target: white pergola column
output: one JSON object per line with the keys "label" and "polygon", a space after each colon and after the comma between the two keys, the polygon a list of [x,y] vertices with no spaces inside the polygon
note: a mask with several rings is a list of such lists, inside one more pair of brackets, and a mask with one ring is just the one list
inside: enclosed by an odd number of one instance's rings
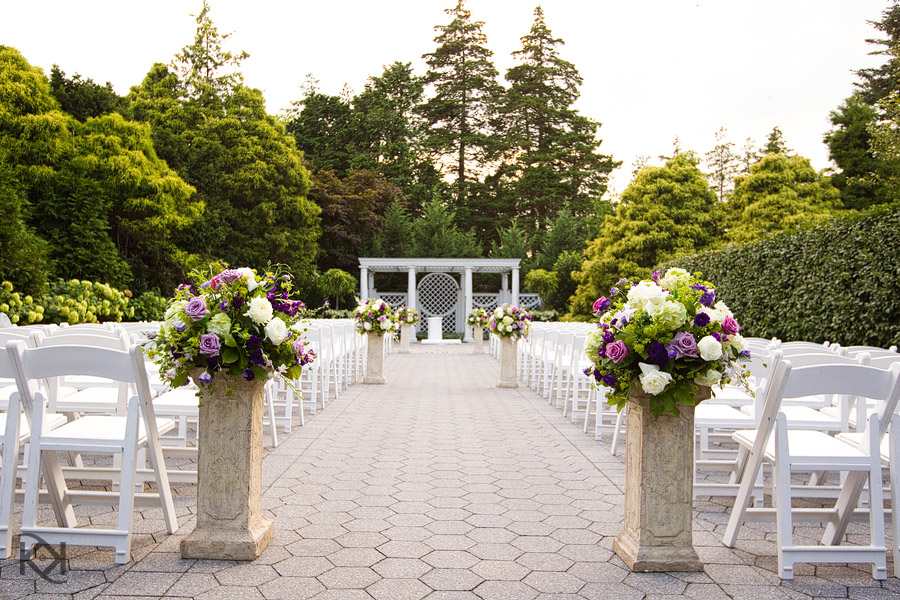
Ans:
{"label": "white pergola column", "polygon": [[508,273],[503,272],[501,276],[501,292],[498,304],[507,303],[509,298],[509,291]]}
{"label": "white pergola column", "polygon": [[368,267],[360,267],[360,301],[364,303],[367,301],[368,297],[369,280],[368,275]]}
{"label": "white pergola column", "polygon": [[[473,296],[472,267],[466,267],[465,270],[464,282],[465,286],[465,317],[466,319],[473,309]],[[464,342],[471,342],[474,340],[473,336],[472,327],[467,324],[464,327]]]}
{"label": "white pergola column", "polygon": [[408,282],[407,303],[407,307],[411,309],[417,308],[416,285],[416,268],[411,266],[408,270]]}
{"label": "white pergola column", "polygon": [[515,266],[512,270],[512,298],[511,303],[517,306],[519,303],[519,268]]}

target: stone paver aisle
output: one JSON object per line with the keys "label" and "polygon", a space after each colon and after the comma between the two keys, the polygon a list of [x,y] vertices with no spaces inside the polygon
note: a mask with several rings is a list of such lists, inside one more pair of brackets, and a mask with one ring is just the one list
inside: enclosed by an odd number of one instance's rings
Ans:
{"label": "stone paver aisle", "polygon": [[762,526],[734,551],[720,545],[721,530],[726,519],[724,504],[700,501],[695,526],[695,544],[707,567],[705,574],[632,574],[611,551],[613,537],[621,531],[624,464],[527,388],[497,390],[498,363],[487,356],[473,356],[469,345],[458,347],[416,347],[411,355],[389,355],[385,364],[386,386],[353,386],[270,453],[264,460],[264,507],[276,520],[275,540],[255,563],[180,560],[178,541],[192,529],[190,499],[178,498],[182,529],[171,537],[161,533],[159,515],[147,510],[138,522],[133,564],[111,568],[112,552],[98,551],[74,560],[68,584],[53,586],[34,578],[17,579],[17,561],[5,561],[0,568],[0,597],[51,597],[27,594],[35,591],[75,598],[156,597],[270,599],[479,599],[586,598],[652,600],[666,597],[764,599],[823,597],[900,598],[898,579],[875,583],[864,568],[812,567],[794,582],[780,582],[774,572],[774,544],[764,539],[771,526]]}

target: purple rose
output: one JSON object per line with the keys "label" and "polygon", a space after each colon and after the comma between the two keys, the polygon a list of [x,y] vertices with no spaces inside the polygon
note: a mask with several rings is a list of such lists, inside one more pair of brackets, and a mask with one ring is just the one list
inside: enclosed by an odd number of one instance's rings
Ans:
{"label": "purple rose", "polygon": [[204,372],[199,375],[198,380],[201,383],[207,384],[211,383],[212,379],[212,378],[211,374],[207,372]]}
{"label": "purple rose", "polygon": [[621,340],[617,340],[606,347],[606,356],[611,359],[615,363],[620,363],[628,355],[629,351],[625,343]]}
{"label": "purple rose", "polygon": [[608,387],[612,387],[618,382],[615,376],[611,374],[607,374],[602,377],[602,383]]}
{"label": "purple rose", "polygon": [[217,277],[226,284],[230,285],[242,277],[242,275],[236,270],[228,269],[221,272]]}
{"label": "purple rose", "polygon": [[671,341],[671,343],[674,347],[676,352],[676,358],[690,357],[694,358],[698,357],[698,352],[696,342],[696,340],[692,334],[688,332],[680,332],[675,335]]}
{"label": "purple rose", "polygon": [[184,309],[185,314],[193,321],[197,321],[202,320],[205,316],[209,314],[209,310],[207,308],[205,299],[201,297],[195,297],[188,302]]}
{"label": "purple rose", "polygon": [[705,306],[711,306],[715,301],[716,296],[715,295],[715,290],[708,290],[703,293],[700,298],[700,303]]}
{"label": "purple rose", "polygon": [[725,334],[731,336],[739,333],[740,327],[736,320],[731,317],[726,317],[722,322],[722,329]]}
{"label": "purple rose", "polygon": [[694,320],[694,324],[698,327],[705,327],[710,323],[710,318],[708,314],[704,312],[705,313],[697,313]]}
{"label": "purple rose", "polygon": [[657,365],[663,368],[668,363],[669,359],[668,353],[665,345],[658,341],[654,341],[647,346],[648,360],[652,363]]}
{"label": "purple rose", "polygon": [[213,333],[208,333],[200,336],[199,353],[212,356],[218,355],[220,351],[221,342],[217,335]]}
{"label": "purple rose", "polygon": [[248,368],[246,368],[243,373],[243,378],[248,381],[253,381],[255,378],[255,374],[252,369]]}
{"label": "purple rose", "polygon": [[605,297],[601,297],[597,299],[593,305],[593,313],[599,313],[606,310],[610,305],[610,300]]}

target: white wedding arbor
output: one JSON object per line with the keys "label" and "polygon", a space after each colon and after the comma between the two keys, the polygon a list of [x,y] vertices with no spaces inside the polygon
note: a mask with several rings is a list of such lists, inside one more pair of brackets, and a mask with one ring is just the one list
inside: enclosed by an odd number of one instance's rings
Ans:
{"label": "white wedding arbor", "polygon": [[[452,258],[368,258],[360,257],[359,261],[360,273],[360,301],[379,296],[393,307],[404,305],[418,309],[423,317],[419,327],[427,331],[427,317],[441,317],[444,333],[463,333],[466,341],[472,341],[471,328],[465,325],[466,317],[475,306],[491,310],[502,303],[512,303],[528,308],[536,308],[541,304],[537,294],[520,294],[520,259]],[[376,288],[375,273],[408,273],[407,292],[391,291],[380,291]],[[472,282],[473,273],[494,273],[500,275],[500,287],[497,293],[474,292]]]}

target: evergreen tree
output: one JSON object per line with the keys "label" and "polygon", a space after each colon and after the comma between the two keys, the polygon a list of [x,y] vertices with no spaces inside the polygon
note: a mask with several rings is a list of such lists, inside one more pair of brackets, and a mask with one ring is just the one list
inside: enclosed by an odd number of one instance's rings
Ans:
{"label": "evergreen tree", "polygon": [[452,18],[449,24],[434,27],[439,33],[433,40],[439,45],[434,52],[423,55],[429,67],[423,82],[433,87],[434,95],[416,108],[427,126],[423,142],[426,147],[443,161],[453,175],[454,205],[457,209],[466,207],[471,183],[478,180],[483,168],[495,157],[497,150],[495,111],[503,89],[497,81],[498,73],[491,60],[492,52],[486,47],[487,39],[482,30],[484,22],[472,20],[470,11],[465,8],[464,0],[459,0],[455,7],[444,11]]}
{"label": "evergreen tree", "polygon": [[716,192],[720,202],[724,202],[733,189],[735,176],[739,171],[740,159],[734,150],[735,143],[726,140],[727,130],[723,126],[715,135],[716,146],[706,154],[706,161],[709,172],[709,179],[713,188]]}
{"label": "evergreen tree", "polygon": [[63,110],[82,122],[91,117],[97,117],[114,112],[121,112],[126,108],[127,104],[126,100],[116,94],[109,82],[102,86],[93,82],[91,78],[83,79],[78,73],[69,79],[57,65],[53,65],[50,78],[51,92]]}
{"label": "evergreen tree", "polygon": [[552,222],[548,231],[541,240],[540,249],[536,254],[536,266],[546,270],[553,270],[553,266],[561,254],[572,252],[582,252],[584,245],[584,222],[576,217],[572,212],[568,204],[565,204],[557,213],[556,219]]}
{"label": "evergreen tree", "polygon": [[560,57],[559,48],[565,41],[554,37],[545,22],[543,11],[539,5],[534,11],[535,19],[529,33],[521,38],[523,48],[512,53],[520,63],[507,71],[506,78],[510,84],[502,105],[501,112],[510,146],[509,153],[513,158],[512,166],[505,175],[511,179],[518,211],[529,222],[540,228],[546,228],[565,202],[575,214],[582,217],[589,213],[591,199],[601,197],[606,192],[609,173],[618,166],[610,157],[599,153],[600,140],[596,137],[600,124],[579,114],[572,106],[579,96],[582,79],[574,65]]}
{"label": "evergreen tree", "polygon": [[787,147],[783,134],[779,127],[775,126],[769,134],[765,145],[760,150],[763,155],[770,154],[787,155],[793,152],[792,150]]}
{"label": "evergreen tree", "polygon": [[869,39],[865,41],[877,47],[869,54],[888,56],[888,61],[876,68],[866,68],[855,71],[862,81],[854,84],[859,88],[859,92],[864,102],[872,106],[898,89],[899,80],[898,76],[898,68],[900,64],[893,50],[900,42],[900,2],[893,0],[892,4],[882,12],[882,18],[878,21],[868,21],[871,25],[887,36],[886,39]]}
{"label": "evergreen tree", "polygon": [[816,172],[808,159],[798,156],[786,156],[782,154],[769,154],[751,168],[751,174],[737,178],[735,190],[725,208],[728,240],[739,242],[748,242],[767,234],[799,226],[815,224],[827,219],[840,207],[839,193],[831,184],[828,178]]}
{"label": "evergreen tree", "polygon": [[384,216],[384,228],[376,234],[372,247],[368,254],[372,256],[381,257],[391,256],[396,257],[408,257],[413,256],[413,237],[412,220],[404,204],[399,198],[395,198],[385,211]]}
{"label": "evergreen tree", "polygon": [[639,279],[648,276],[652,268],[660,262],[680,255],[697,253],[714,245],[720,237],[720,225],[716,214],[717,198],[698,166],[698,159],[691,153],[681,153],[672,158],[662,167],[645,167],[623,193],[615,215],[607,217],[600,237],[587,243],[582,270],[574,274],[579,284],[570,306],[570,313],[589,317],[593,303],[621,278]]}
{"label": "evergreen tree", "polygon": [[356,134],[351,106],[339,97],[327,95],[312,91],[296,104],[296,116],[286,123],[286,131],[294,137],[298,148],[304,152],[304,157],[308,165],[315,170],[332,171],[339,177],[344,177],[351,168],[354,161],[353,148]]}
{"label": "evergreen tree", "polygon": [[424,206],[422,216],[412,222],[412,245],[411,252],[413,256],[428,257],[481,257],[482,253],[473,233],[460,230],[456,220],[456,213],[445,206],[436,196]]}

